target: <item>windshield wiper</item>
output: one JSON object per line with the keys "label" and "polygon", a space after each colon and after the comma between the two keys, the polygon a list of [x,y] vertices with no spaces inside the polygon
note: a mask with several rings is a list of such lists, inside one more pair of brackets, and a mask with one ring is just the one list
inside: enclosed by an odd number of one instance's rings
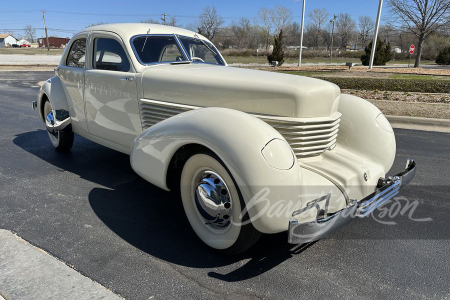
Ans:
{"label": "windshield wiper", "polygon": [[150,28],[147,32],[147,33],[143,46],[141,50],[141,54],[142,53],[145,47],[148,37],[150,33]]}

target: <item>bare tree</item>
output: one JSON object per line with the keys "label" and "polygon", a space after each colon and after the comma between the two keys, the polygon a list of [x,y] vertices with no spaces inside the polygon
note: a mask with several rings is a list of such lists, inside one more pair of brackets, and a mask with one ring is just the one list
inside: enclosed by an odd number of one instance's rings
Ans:
{"label": "bare tree", "polygon": [[391,24],[387,24],[379,27],[379,38],[387,42],[392,43],[397,36],[398,38],[399,32],[399,31],[394,28]]}
{"label": "bare tree", "polygon": [[106,24],[103,22],[96,22],[98,23],[93,23],[86,26],[86,28],[94,26]]}
{"label": "bare tree", "polygon": [[[297,22],[291,22],[287,27],[286,25],[285,33],[286,31],[285,38],[285,45],[288,46],[298,46],[300,42],[300,24]],[[306,40],[306,38],[303,39]]]}
{"label": "bare tree", "polygon": [[315,48],[319,47],[321,35],[321,32],[325,26],[326,23],[328,22],[329,14],[325,7],[320,9],[315,9],[309,13],[310,25],[308,32],[311,34],[311,40],[313,44],[314,49]]}
{"label": "bare tree", "polygon": [[418,39],[417,53],[414,67],[420,67],[420,61],[423,49],[423,43],[430,35],[432,33],[441,27],[448,26],[449,22],[450,6],[450,0],[389,0],[389,5],[392,13],[402,21],[402,25],[407,27],[407,29],[416,35]]}
{"label": "bare tree", "polygon": [[292,20],[292,10],[286,7],[282,6],[276,5],[273,10],[270,11],[270,15],[272,23],[274,24],[274,28],[275,32],[274,33],[278,35],[281,30],[286,28],[286,27]]}
{"label": "bare tree", "polygon": [[366,15],[364,16],[360,16],[358,21],[359,37],[361,42],[363,46],[367,46],[366,45],[370,38],[370,35],[374,28],[374,22],[372,18]]}
{"label": "bare tree", "polygon": [[270,10],[264,7],[261,7],[258,11],[258,19],[261,26],[261,36],[264,42],[265,47],[266,49],[268,48],[270,44],[272,31],[273,29],[273,25],[271,17],[271,13]]}
{"label": "bare tree", "polygon": [[345,13],[347,14],[339,14],[339,15],[336,22],[336,32],[340,39],[341,48],[346,48],[344,47],[348,46],[351,41],[351,39],[356,29],[356,26],[350,15],[351,14]]}
{"label": "bare tree", "polygon": [[231,26],[231,30],[236,38],[236,44],[238,48],[240,48],[244,46],[244,45],[247,46],[247,40],[251,30],[251,25],[250,20],[246,18],[241,18],[237,23],[233,22]]}
{"label": "bare tree", "polygon": [[[159,24],[171,26],[178,26],[176,17],[172,16],[162,15],[161,20],[149,19],[143,20],[142,23]],[[166,18],[167,17],[169,18]]]}
{"label": "bare tree", "polygon": [[210,40],[213,40],[216,35],[218,29],[224,22],[223,18],[217,14],[216,7],[212,6],[213,7],[207,6],[199,17],[200,26],[198,28],[199,33],[203,35]]}
{"label": "bare tree", "polygon": [[30,42],[33,43],[35,42],[36,34],[36,30],[30,25],[26,25],[24,31],[24,38]]}
{"label": "bare tree", "polygon": [[151,19],[146,19],[141,22],[143,23],[156,24],[160,24],[160,21],[159,20]]}

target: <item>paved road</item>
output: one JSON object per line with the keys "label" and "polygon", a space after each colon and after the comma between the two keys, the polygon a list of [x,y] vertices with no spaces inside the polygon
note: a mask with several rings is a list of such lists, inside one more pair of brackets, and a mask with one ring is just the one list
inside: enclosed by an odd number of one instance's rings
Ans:
{"label": "paved road", "polygon": [[[398,154],[393,170],[402,170],[407,157],[414,157],[419,165],[415,181],[401,193],[413,204],[417,204],[415,211],[411,208],[394,218],[368,218],[354,222],[332,238],[302,247],[287,245],[285,234],[265,236],[252,251],[237,257],[222,257],[201,244],[189,227],[179,199],[175,196],[159,189],[139,178],[132,170],[127,156],[78,137],[70,154],[57,153],[52,149],[43,125],[30,107],[37,93],[36,83],[51,76],[51,72],[2,72],[0,78],[0,228],[12,230],[24,239],[44,249],[73,267],[80,272],[128,299],[160,299],[180,297],[186,299],[261,298],[280,299],[355,298],[392,299],[449,298],[450,269],[449,264],[450,235],[447,219],[450,214],[449,187],[450,170],[449,165],[450,134],[403,130],[397,130]],[[429,222],[413,221],[409,218],[421,219],[432,218]],[[395,221],[395,225],[380,224],[380,221]]]}

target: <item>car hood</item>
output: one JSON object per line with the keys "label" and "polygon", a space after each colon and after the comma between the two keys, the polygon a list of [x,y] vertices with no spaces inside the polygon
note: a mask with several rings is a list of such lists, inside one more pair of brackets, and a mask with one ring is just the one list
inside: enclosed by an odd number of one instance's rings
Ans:
{"label": "car hood", "polygon": [[264,71],[203,64],[187,64],[169,65],[165,64],[152,66],[145,70],[142,76],[143,97],[147,99],[156,100],[202,107],[221,107],[239,110],[251,113],[300,118],[317,117],[326,117],[337,111],[340,93],[339,87],[332,83],[314,78]]}

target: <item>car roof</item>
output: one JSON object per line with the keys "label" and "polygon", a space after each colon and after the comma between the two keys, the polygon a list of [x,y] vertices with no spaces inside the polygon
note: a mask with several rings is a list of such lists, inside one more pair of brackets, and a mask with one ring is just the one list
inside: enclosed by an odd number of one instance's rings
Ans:
{"label": "car roof", "polygon": [[105,24],[88,27],[81,32],[98,31],[108,31],[116,33],[122,37],[122,39],[127,40],[136,35],[145,34],[150,30],[150,34],[177,34],[192,37],[196,34],[199,38],[206,39],[206,38],[199,34],[189,30],[177,27],[157,24],[143,23],[117,23],[113,24]]}

